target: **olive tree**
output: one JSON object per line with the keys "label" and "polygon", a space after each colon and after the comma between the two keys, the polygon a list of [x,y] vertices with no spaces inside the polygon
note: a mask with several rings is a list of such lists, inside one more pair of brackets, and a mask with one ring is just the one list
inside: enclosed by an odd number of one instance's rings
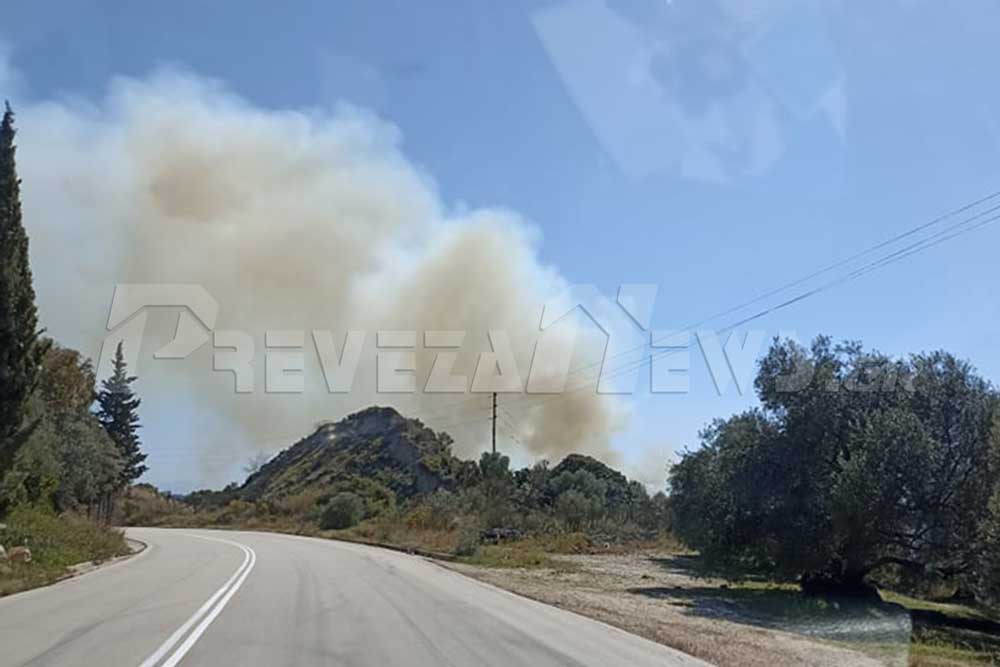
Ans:
{"label": "olive tree", "polygon": [[865,592],[868,575],[888,565],[965,581],[974,579],[985,547],[982,535],[999,469],[991,428],[997,409],[996,391],[967,364],[944,352],[915,355],[904,361],[862,349],[858,343],[835,345],[821,337],[807,350],[789,341],[777,341],[762,361],[755,384],[762,408],[715,423],[703,432],[703,448],[686,454],[671,473],[674,528],[681,537],[713,560],[800,579],[807,588]]}

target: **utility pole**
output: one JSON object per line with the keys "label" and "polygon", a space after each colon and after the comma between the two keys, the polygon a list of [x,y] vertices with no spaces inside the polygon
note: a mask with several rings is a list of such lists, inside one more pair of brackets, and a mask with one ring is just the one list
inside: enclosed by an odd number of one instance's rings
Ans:
{"label": "utility pole", "polygon": [[492,453],[496,455],[496,436],[497,414],[497,393],[493,391],[492,396]]}

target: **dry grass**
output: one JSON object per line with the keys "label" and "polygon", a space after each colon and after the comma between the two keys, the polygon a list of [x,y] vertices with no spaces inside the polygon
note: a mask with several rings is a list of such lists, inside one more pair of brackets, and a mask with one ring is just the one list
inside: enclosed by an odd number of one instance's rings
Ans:
{"label": "dry grass", "polygon": [[319,534],[325,537],[370,543],[384,543],[403,549],[411,549],[444,554],[453,554],[460,549],[464,538],[457,532],[430,528],[412,528],[402,524],[374,523],[376,524],[364,524],[343,530],[323,531]]}
{"label": "dry grass", "polygon": [[515,543],[502,545],[486,545],[478,547],[472,555],[461,558],[460,562],[475,566],[490,568],[543,569],[557,571],[571,571],[577,568],[572,562],[554,557],[544,549],[541,543],[533,540],[523,540]]}

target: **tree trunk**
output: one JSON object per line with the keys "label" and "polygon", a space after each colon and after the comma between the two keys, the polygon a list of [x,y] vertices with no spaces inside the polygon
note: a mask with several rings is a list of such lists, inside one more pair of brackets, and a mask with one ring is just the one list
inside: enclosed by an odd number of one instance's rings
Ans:
{"label": "tree trunk", "polygon": [[868,570],[856,563],[838,561],[830,564],[824,571],[805,573],[800,580],[801,589],[805,595],[827,597],[845,597],[877,600],[881,599],[877,589],[866,581]]}

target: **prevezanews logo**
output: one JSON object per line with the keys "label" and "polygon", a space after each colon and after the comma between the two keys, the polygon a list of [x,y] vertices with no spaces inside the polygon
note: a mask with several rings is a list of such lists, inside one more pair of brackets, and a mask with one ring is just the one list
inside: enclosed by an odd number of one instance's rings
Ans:
{"label": "prevezanews logo", "polygon": [[[330,330],[275,329],[264,331],[262,352],[249,331],[216,328],[221,305],[203,286],[195,284],[118,284],[113,294],[97,371],[106,377],[117,346],[122,343],[128,365],[135,368],[143,348],[150,312],[157,309],[177,313],[172,340],[152,352],[153,361],[185,359],[207,344],[212,346],[212,372],[232,373],[236,394],[256,393],[260,381],[255,370],[263,358],[263,391],[270,394],[305,393],[307,373],[320,372],[329,394],[349,393],[361,369],[372,368],[376,393],[507,393],[552,394],[584,390],[607,394],[633,394],[645,377],[650,394],[685,394],[691,390],[692,355],[701,355],[716,392],[721,395],[733,389],[741,395],[751,391],[756,362],[770,336],[763,329],[723,335],[711,330],[681,331],[650,329],[658,287],[646,284],[624,284],[612,300],[592,285],[573,285],[543,305],[528,365],[520,366],[508,331],[493,329],[472,336],[465,330],[347,330],[336,334]],[[568,328],[556,326],[576,315],[590,321],[597,345],[603,336],[601,360],[572,368],[576,338],[566,335],[584,326],[581,319]],[[478,349],[472,375],[455,370],[461,351]],[[312,347],[319,369],[306,369],[307,349]],[[779,337],[796,339],[794,333],[780,332]],[[369,352],[374,363],[362,363]]]}

